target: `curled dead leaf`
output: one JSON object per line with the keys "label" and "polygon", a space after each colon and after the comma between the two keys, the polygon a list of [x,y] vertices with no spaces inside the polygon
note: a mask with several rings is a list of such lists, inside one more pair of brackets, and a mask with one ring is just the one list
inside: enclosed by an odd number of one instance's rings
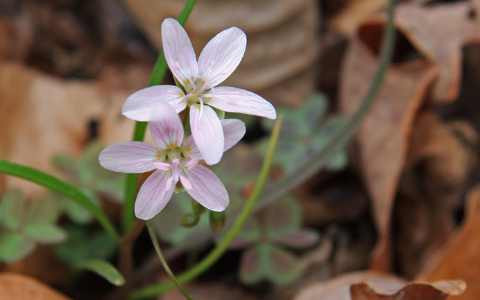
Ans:
{"label": "curled dead leaf", "polygon": [[407,281],[396,276],[384,273],[372,271],[363,271],[342,275],[324,282],[312,284],[302,289],[294,296],[293,300],[351,300],[350,293],[350,285],[361,282],[366,282],[376,290],[384,293],[388,293],[400,289],[406,285]]}
{"label": "curled dead leaf", "polygon": [[[372,198],[374,219],[378,229],[379,240],[373,255],[372,265],[374,269],[388,271],[391,267],[391,257],[389,253],[391,248],[390,233],[390,221],[394,198],[397,189],[398,181],[404,165],[408,147],[408,139],[416,113],[424,101],[429,86],[434,79],[437,72],[433,64],[420,58],[415,60],[392,65],[387,72],[385,79],[374,106],[359,129],[357,136],[359,147],[361,170],[365,179],[367,187]],[[373,78],[378,63],[375,51],[380,43],[381,33],[385,22],[381,19],[376,19],[363,24],[353,38],[346,55],[343,66],[340,93],[340,108],[346,115],[351,116],[356,112]]]}
{"label": "curled dead leaf", "polygon": [[423,300],[427,299],[432,300],[444,300],[450,295],[460,295],[466,288],[466,284],[461,280],[457,280],[448,282],[444,281],[432,284],[424,283],[418,283],[414,282],[409,284],[400,290],[392,294],[379,293],[367,284],[363,283],[356,284],[351,286],[351,300]]}
{"label": "curled dead leaf", "polygon": [[434,256],[431,259],[428,264],[418,276],[417,279],[422,280],[431,281],[443,279],[451,279],[462,278],[468,286],[467,290],[457,298],[460,300],[475,300],[480,298],[480,270],[478,267],[480,264],[480,257],[479,253],[480,245],[480,233],[478,229],[480,226],[480,188],[477,188],[469,194],[466,210],[466,218],[463,225],[455,235],[451,237],[446,246]]}

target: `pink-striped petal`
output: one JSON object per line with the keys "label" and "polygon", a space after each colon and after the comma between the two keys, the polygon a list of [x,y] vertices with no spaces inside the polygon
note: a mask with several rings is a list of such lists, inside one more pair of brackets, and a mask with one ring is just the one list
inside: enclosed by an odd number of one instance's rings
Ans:
{"label": "pink-striped petal", "polygon": [[[246,130],[245,124],[243,121],[235,119],[225,119],[220,121],[224,136],[224,152],[226,151],[238,143],[245,134]],[[203,158],[199,150],[194,141],[193,136],[190,136],[184,143],[184,148],[187,154],[190,158],[194,158],[203,159]]]}
{"label": "pink-striped petal", "polygon": [[222,31],[218,34],[211,40],[210,40],[201,53],[198,62],[198,67],[199,75],[212,87],[218,85],[231,75],[238,66],[245,52],[247,39],[245,33],[238,28],[234,27]]}
{"label": "pink-striped petal", "polygon": [[238,143],[242,139],[246,132],[246,127],[244,122],[240,120],[236,119],[225,119],[220,121],[222,126],[224,137],[224,151],[226,151]]}
{"label": "pink-striped petal", "polygon": [[178,115],[169,104],[164,103],[160,102],[153,108],[151,121],[150,126],[152,135],[156,143],[163,149],[171,148],[180,146],[183,142],[184,132],[183,126],[179,116]]}
{"label": "pink-striped petal", "polygon": [[135,214],[137,218],[145,220],[153,219],[165,206],[173,195],[174,188],[166,189],[167,180],[170,176],[172,172],[165,172],[161,170],[158,170],[149,177],[144,183],[140,189],[135,204]]}
{"label": "pink-striped petal", "polygon": [[186,106],[186,101],[183,99],[184,93],[179,87],[170,85],[159,85],[146,88],[138,91],[128,97],[122,109],[122,114],[131,119],[138,121],[150,121],[151,113],[154,105],[160,102],[167,102],[178,112],[182,111]]}
{"label": "pink-striped petal", "polygon": [[173,74],[183,85],[190,84],[187,80],[193,81],[192,75],[196,76],[198,73],[198,67],[195,53],[190,40],[185,30],[177,20],[171,18],[167,18],[163,22],[161,27],[162,35],[163,50],[165,54],[165,57],[169,67]]}
{"label": "pink-striped petal", "polygon": [[99,155],[99,161],[101,166],[109,170],[126,173],[141,173],[150,171],[155,169],[154,162],[158,160],[160,151],[157,147],[143,142],[122,142],[105,148]]}
{"label": "pink-striped petal", "polygon": [[218,163],[223,155],[224,139],[222,127],[219,119],[216,113],[211,107],[204,105],[201,110],[200,105],[192,105],[190,108],[190,119],[193,138],[205,162],[210,165]]}
{"label": "pink-striped petal", "polygon": [[221,110],[228,112],[254,115],[271,119],[276,119],[276,111],[272,104],[260,96],[252,92],[238,88],[230,87],[219,87],[215,89],[215,94],[212,100],[209,101],[208,104]]}
{"label": "pink-striped petal", "polygon": [[[182,170],[183,174],[189,182],[187,184],[183,183],[186,181],[184,177],[179,178],[188,194],[206,208],[212,211],[224,211],[229,203],[229,197],[224,185],[216,175],[209,169],[201,165],[196,165],[195,167],[189,170]],[[188,185],[192,188],[187,188]]]}
{"label": "pink-striped petal", "polygon": [[183,145],[186,153],[190,158],[194,158],[203,159],[202,155],[201,155],[200,151],[196,145],[194,141],[193,136],[189,136]]}

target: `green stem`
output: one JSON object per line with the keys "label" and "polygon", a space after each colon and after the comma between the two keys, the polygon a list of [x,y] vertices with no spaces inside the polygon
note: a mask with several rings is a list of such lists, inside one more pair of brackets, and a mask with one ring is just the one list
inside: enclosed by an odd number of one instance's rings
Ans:
{"label": "green stem", "polygon": [[[126,178],[125,187],[124,205],[122,219],[123,230],[126,232],[132,227],[134,220],[134,204],[137,188],[138,174],[127,174]],[[168,66],[163,52],[162,50],[157,59],[148,83],[148,87],[155,85],[161,84],[168,68]],[[177,19],[182,26],[184,26],[197,0],[188,0],[184,8]],[[143,141],[145,135],[145,131],[147,126],[147,122],[136,122],[132,141]]]}
{"label": "green stem", "polygon": [[175,285],[177,287],[187,300],[194,300],[183,288],[177,280],[175,276],[169,267],[164,257],[159,244],[155,231],[154,227],[151,221],[147,221],[147,228],[148,230],[153,244],[160,261],[169,277]]}
{"label": "green stem", "polygon": [[333,154],[345,147],[356,132],[362,122],[374,104],[388,68],[391,60],[395,43],[394,16],[394,0],[389,0],[388,7],[388,13],[389,17],[383,39],[378,69],[370,87],[361,105],[349,122],[332,140],[324,149],[298,168],[291,174],[276,184],[270,189],[266,191],[259,204],[258,210],[265,207],[277,199],[288,193],[312,176],[327,164],[330,160]]}
{"label": "green stem", "polygon": [[[333,153],[343,148],[355,133],[360,124],[371,108],[374,102],[383,81],[393,53],[394,43],[394,0],[389,0],[388,7],[388,13],[389,17],[384,35],[378,68],[369,90],[357,112],[346,126],[335,136],[325,149],[299,168],[292,174],[277,184],[265,193],[256,209],[256,210],[267,205],[287,193],[313,175],[327,163]],[[174,287],[170,281],[166,283],[153,285],[137,291],[132,294],[132,299],[142,299],[160,294]],[[182,282],[193,279],[197,274],[198,265],[178,276],[179,281]]]}
{"label": "green stem", "polygon": [[[255,188],[240,214],[233,225],[227,233],[223,240],[218,244],[216,248],[209,253],[203,260],[188,270],[182,273],[178,277],[178,281],[182,283],[190,281],[194,279],[203,273],[213,265],[227,250],[229,246],[239,232],[246,221],[253,211],[262,191],[268,177],[280,131],[283,115],[280,115],[278,118],[272,133],[267,154],[262,166]],[[142,299],[156,296],[176,286],[172,281],[160,284],[156,284],[133,293],[132,296],[133,299]]]}
{"label": "green stem", "polygon": [[92,201],[76,188],[62,181],[57,178],[42,172],[38,170],[1,159],[0,160],[0,172],[27,180],[38,184],[63,195],[69,198],[89,211],[99,222],[112,239],[118,242],[119,240],[119,236],[115,228],[108,218],[99,207],[92,202]]}

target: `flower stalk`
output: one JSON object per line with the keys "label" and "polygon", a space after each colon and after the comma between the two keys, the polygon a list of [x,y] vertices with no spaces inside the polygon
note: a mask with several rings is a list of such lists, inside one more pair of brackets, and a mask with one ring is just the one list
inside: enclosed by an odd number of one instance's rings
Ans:
{"label": "flower stalk", "polygon": [[172,281],[175,285],[177,287],[187,300],[194,300],[183,288],[180,284],[171,270],[168,265],[164,257],[159,244],[154,227],[151,221],[147,221],[147,228],[153,244],[160,261],[166,272]]}
{"label": "flower stalk", "polygon": [[[266,157],[263,163],[255,188],[240,214],[233,225],[227,233],[222,241],[218,244],[216,248],[209,253],[203,260],[188,270],[179,275],[177,281],[180,283],[188,282],[196,278],[207,270],[227,251],[229,246],[238,234],[248,218],[253,211],[262,191],[268,177],[280,131],[283,118],[281,114],[277,120],[274,128],[271,137]],[[132,293],[131,298],[134,299],[141,299],[153,297],[175,287],[177,285],[171,281],[169,282],[163,283],[150,286]]]}

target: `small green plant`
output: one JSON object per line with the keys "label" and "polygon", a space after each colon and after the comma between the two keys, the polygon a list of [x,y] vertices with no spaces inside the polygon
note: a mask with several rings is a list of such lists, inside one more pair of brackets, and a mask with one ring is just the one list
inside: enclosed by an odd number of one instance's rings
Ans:
{"label": "small green plant", "polygon": [[240,271],[240,279],[246,284],[255,284],[264,279],[276,284],[283,285],[289,284],[295,281],[300,274],[300,269],[298,261],[292,252],[286,249],[302,249],[310,247],[316,243],[319,237],[317,233],[313,231],[301,228],[302,211],[299,205],[292,197],[286,197],[274,203],[266,209],[255,218],[249,219],[231,246],[233,248],[242,248],[246,249],[242,256]]}
{"label": "small green plant", "polygon": [[[100,141],[91,141],[85,148],[80,158],[76,159],[68,155],[61,154],[55,155],[52,159],[53,166],[62,174],[66,181],[74,186],[90,199],[97,205],[100,205],[100,200],[101,196],[119,203],[123,200],[123,187],[125,175],[120,173],[112,172],[101,167],[98,161],[98,154],[105,148]],[[65,196],[58,195],[60,208],[76,223],[83,224],[88,224],[93,220],[93,216],[83,207],[69,200]]]}
{"label": "small green plant", "polygon": [[[277,148],[274,159],[274,162],[279,165],[289,174],[301,165],[307,162],[316,154],[322,151],[332,140],[347,123],[346,119],[340,115],[336,114],[326,117],[328,106],[328,102],[326,98],[323,94],[315,93],[308,98],[299,109],[294,109],[278,108],[278,113],[284,114],[284,123],[280,135]],[[347,162],[347,154],[344,149],[334,153],[326,167],[331,170],[340,170],[346,166]],[[262,119],[262,124],[269,132],[273,127],[274,123],[266,119]],[[263,151],[263,143],[259,148]]]}
{"label": "small green plant", "polygon": [[59,214],[57,203],[50,197],[45,196],[30,202],[27,202],[23,194],[16,188],[5,193],[1,199],[0,204],[0,261],[7,263],[12,263],[20,260],[32,252],[37,244],[55,244],[66,240],[66,232],[56,224]]}

